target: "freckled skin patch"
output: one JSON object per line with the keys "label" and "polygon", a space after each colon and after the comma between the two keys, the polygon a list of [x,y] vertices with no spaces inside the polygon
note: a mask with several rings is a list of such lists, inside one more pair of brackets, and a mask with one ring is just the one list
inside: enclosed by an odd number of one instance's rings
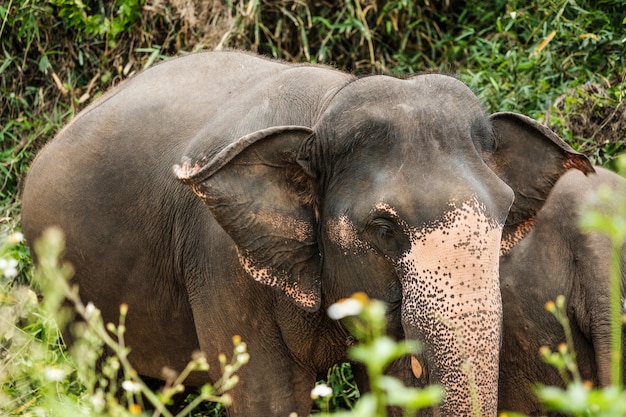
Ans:
{"label": "freckled skin patch", "polygon": [[380,202],[375,205],[374,210],[380,211],[382,212],[386,212],[393,217],[399,220],[399,216],[396,210],[388,204],[384,202]]}
{"label": "freckled skin patch", "polygon": [[449,400],[441,404],[441,414],[446,415],[472,415],[471,395],[468,386],[469,379],[475,381],[477,396],[484,414],[497,409],[497,392],[489,388],[498,377],[498,351],[502,311],[498,277],[499,250],[502,226],[485,216],[484,211],[476,201],[471,201],[458,206],[446,214],[442,220],[424,230],[411,231],[411,248],[399,262],[403,273],[403,294],[402,319],[405,327],[417,329],[417,338],[425,342],[428,355],[433,361],[431,380],[444,384]]}
{"label": "freckled skin patch", "polygon": [[507,237],[502,239],[501,244],[501,248],[500,257],[506,254],[515,246],[533,229],[535,222],[535,218],[529,218],[527,221],[519,225],[512,234]]}
{"label": "freckled skin patch", "polygon": [[261,213],[258,216],[263,222],[269,224],[277,231],[279,235],[283,236],[289,239],[295,240],[299,242],[303,242],[312,238],[313,234],[312,225],[308,222],[281,215]]}
{"label": "freckled skin patch", "polygon": [[298,285],[297,281],[288,281],[288,273],[260,267],[249,257],[239,254],[239,259],[240,263],[246,272],[257,281],[263,284],[279,288],[298,303],[305,307],[313,307],[319,301],[319,296],[312,291],[303,289]]}
{"label": "freckled skin patch", "polygon": [[[337,218],[330,218],[326,223],[326,229],[329,240],[338,246],[347,253],[356,254],[366,249],[371,249],[367,243],[360,239],[356,229],[348,217],[344,215]],[[385,212],[405,226],[398,215],[396,210],[388,204],[384,202],[380,202],[375,205],[372,211]]]}
{"label": "freckled skin patch", "polygon": [[359,239],[356,229],[347,216],[341,216],[337,218],[330,218],[326,223],[326,227],[329,240],[346,252],[355,253],[365,248],[366,244]]}

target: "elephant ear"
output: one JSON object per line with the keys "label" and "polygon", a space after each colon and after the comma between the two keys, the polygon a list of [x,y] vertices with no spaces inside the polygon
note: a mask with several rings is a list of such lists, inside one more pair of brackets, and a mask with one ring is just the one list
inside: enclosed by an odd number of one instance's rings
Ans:
{"label": "elephant ear", "polygon": [[265,129],[246,135],[225,148],[212,158],[202,158],[196,162],[186,158],[173,169],[180,182],[187,183],[209,208],[215,218],[235,242],[242,267],[257,281],[281,290],[298,305],[308,311],[318,311],[321,301],[321,282],[319,274],[319,252],[316,236],[315,202],[317,193],[313,179],[304,172],[297,162],[298,151],[302,143],[313,134],[311,129],[299,126],[279,126]]}
{"label": "elephant ear", "polygon": [[553,132],[533,119],[516,113],[503,112],[494,114],[490,117],[496,139],[495,151],[487,158],[487,163],[501,179],[505,181],[514,191],[515,198],[504,226],[501,249],[502,254],[506,253],[522,239],[533,227],[536,215],[543,205],[552,188],[561,175],[569,169],[578,169],[586,174],[594,171],[593,167],[585,155],[575,151]]}

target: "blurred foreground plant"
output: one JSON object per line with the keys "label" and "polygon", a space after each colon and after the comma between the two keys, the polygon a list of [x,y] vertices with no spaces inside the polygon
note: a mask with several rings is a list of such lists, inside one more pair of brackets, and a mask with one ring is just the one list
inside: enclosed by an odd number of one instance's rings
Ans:
{"label": "blurred foreground plant", "polygon": [[[341,319],[349,330],[356,338],[358,343],[349,349],[349,356],[353,359],[364,364],[367,370],[371,391],[362,395],[353,410],[333,413],[334,417],[386,417],[386,406],[396,406],[402,408],[407,416],[414,415],[417,410],[433,406],[441,401],[444,393],[442,387],[434,385],[421,389],[404,386],[402,382],[395,378],[383,374],[385,368],[395,360],[406,355],[417,353],[418,347],[415,342],[407,341],[398,342],[386,335],[386,308],[383,302],[376,300],[371,300],[363,293],[356,293],[351,297],[333,304],[328,311],[329,316],[334,319]],[[312,396],[329,395],[333,393],[319,386],[312,391]],[[325,412],[322,416],[330,415]]]}
{"label": "blurred foreground plant", "polygon": [[[38,258],[38,265],[34,273],[33,284],[42,295],[40,301],[34,291],[25,286],[14,286],[11,282],[3,281],[0,296],[0,364],[0,414],[18,415],[73,416],[125,416],[142,414],[145,409],[154,409],[153,416],[174,416],[168,407],[174,396],[184,391],[183,381],[193,371],[207,371],[208,364],[204,355],[196,354],[180,374],[165,369],[166,384],[158,393],[150,389],[133,368],[128,359],[129,349],[124,343],[125,321],[129,306],[121,305],[119,325],[103,322],[100,312],[92,303],[84,305],[78,296],[78,289],[67,281],[73,272],[71,266],[60,262],[64,247],[62,232],[51,228],[35,246]],[[223,377],[213,385],[207,384],[200,389],[200,393],[176,415],[186,416],[201,403],[207,401],[229,405],[232,400],[227,392],[237,384],[238,378],[235,372],[249,360],[246,345],[239,337],[233,337],[234,353],[229,363],[223,353],[219,358]],[[73,343],[68,352],[60,334],[76,312],[82,320],[72,325]],[[8,266],[15,263],[5,257],[4,248],[0,256]],[[106,348],[106,359],[100,359]]]}
{"label": "blurred foreground plant", "polygon": [[[556,368],[566,383],[566,389],[550,386],[540,386],[535,389],[536,394],[546,409],[577,417],[623,417],[626,413],[626,393],[620,385],[615,384],[602,388],[595,388],[587,381],[582,380],[577,367],[575,352],[569,347],[573,345],[570,327],[565,308],[565,300],[564,296],[559,296],[555,302],[548,302],[546,308],[554,315],[564,328],[567,342],[560,345],[555,353],[547,347],[543,347],[540,352],[546,362]],[[517,414],[506,414],[511,417]]]}

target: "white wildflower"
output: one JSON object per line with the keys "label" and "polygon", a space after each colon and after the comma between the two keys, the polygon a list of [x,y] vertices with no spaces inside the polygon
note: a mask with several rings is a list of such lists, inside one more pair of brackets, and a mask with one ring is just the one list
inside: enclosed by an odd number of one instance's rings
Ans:
{"label": "white wildflower", "polygon": [[94,304],[92,302],[88,302],[88,303],[85,307],[84,315],[85,319],[89,320],[93,315],[96,309]]}
{"label": "white wildflower", "polygon": [[140,384],[134,381],[129,380],[125,380],[122,384],[122,388],[126,391],[131,393],[135,393],[139,392],[141,388]]}
{"label": "white wildflower", "polygon": [[354,316],[359,314],[362,310],[363,306],[362,302],[354,298],[348,298],[339,301],[333,304],[329,307],[327,312],[328,316],[332,319],[337,320],[350,316]]}
{"label": "white wildflower", "polygon": [[311,394],[311,398],[314,400],[321,397],[324,398],[331,396],[332,396],[333,392],[332,388],[325,384],[319,384],[312,389]]}
{"label": "white wildflower", "polygon": [[44,375],[47,380],[52,381],[58,382],[63,381],[64,377],[65,377],[66,373],[64,370],[59,368],[55,366],[47,366],[44,370]]}
{"label": "white wildflower", "polygon": [[237,363],[243,365],[248,363],[250,358],[249,354],[247,353],[239,353],[238,355],[237,353],[236,359]]}
{"label": "white wildflower", "polygon": [[24,237],[22,233],[20,232],[14,232],[7,237],[7,242],[10,244],[14,245],[23,241]]}
{"label": "white wildflower", "polygon": [[94,408],[95,411],[102,411],[104,408],[106,404],[103,393],[99,391],[90,397],[90,402]]}
{"label": "white wildflower", "polygon": [[242,353],[246,353],[247,349],[247,345],[243,342],[241,342],[235,346],[234,351],[234,352],[238,354]]}
{"label": "white wildflower", "polygon": [[18,272],[17,268],[18,264],[17,260],[13,258],[6,259],[4,258],[0,258],[0,270],[5,278],[11,279],[17,276]]}

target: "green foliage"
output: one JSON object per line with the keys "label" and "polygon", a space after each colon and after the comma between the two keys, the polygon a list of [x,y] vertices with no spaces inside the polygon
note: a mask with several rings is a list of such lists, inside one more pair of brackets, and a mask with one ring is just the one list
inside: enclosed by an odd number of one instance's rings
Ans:
{"label": "green foliage", "polygon": [[357,401],[360,397],[360,393],[357,386],[349,363],[344,363],[333,366],[329,370],[325,380],[317,382],[331,388],[332,395],[324,397],[320,396],[314,399],[314,413],[323,410],[350,410],[354,408]]}
{"label": "green foliage", "polygon": [[[589,155],[595,163],[610,165],[615,155],[626,151],[623,139],[626,135],[626,122],[621,117],[626,86],[624,43],[626,39],[626,27],[622,21],[624,14],[620,2],[606,1],[600,6],[588,1],[548,0],[528,1],[497,2],[501,6],[491,7],[485,2],[471,2],[461,24],[468,29],[451,42],[462,52],[457,60],[462,63],[458,70],[461,78],[473,88],[491,111],[516,111],[545,122],[575,148]],[[583,89],[587,91],[584,98],[576,98]],[[579,101],[573,106],[572,100]]]}
{"label": "green foliage", "polygon": [[[560,296],[555,303],[548,303],[547,308],[557,319],[563,327],[566,333],[567,343],[561,344],[556,352],[552,352],[547,348],[543,348],[541,353],[546,363],[556,367],[566,383],[566,387],[538,386],[535,391],[539,399],[547,410],[554,411],[576,417],[620,417],[626,415],[626,393],[621,387],[621,382],[604,388],[594,388],[589,384],[582,380],[577,369],[575,352],[570,349],[573,344],[570,327],[567,317],[565,308],[564,297]],[[613,358],[612,366],[621,363]],[[621,316],[618,321],[621,325]]]}
{"label": "green foliage", "polygon": [[0,226],[13,221],[19,214],[18,192],[27,168],[37,151],[81,108],[108,88],[134,73],[150,57],[141,52],[133,53],[134,48],[155,47],[154,39],[171,45],[177,26],[165,17],[167,9],[147,14],[141,0],[117,0],[113,2],[103,2],[72,0],[11,0],[0,5],[0,107]]}
{"label": "green foliage", "polygon": [[624,137],[626,133],[626,120],[623,116],[624,112],[624,95],[626,91],[626,84],[623,83],[607,87],[591,82],[587,82],[580,86],[574,87],[557,99],[546,115],[546,121],[554,129],[560,131],[564,138],[575,146],[577,150],[586,154],[597,164],[605,165],[611,169],[616,170],[616,156],[625,150],[624,145]]}
{"label": "green foliage", "polygon": [[547,409],[560,412],[570,416],[581,417],[621,417],[626,415],[626,393],[617,387],[613,386],[602,389],[591,389],[587,386],[578,382],[573,382],[567,386],[565,390],[554,387],[544,387],[537,394]]}
{"label": "green foliage", "polygon": [[100,2],[97,4],[98,14],[93,9],[97,7],[91,7],[80,0],[52,0],[50,3],[58,8],[58,15],[69,27],[77,29],[79,36],[88,38],[94,36],[102,36],[106,38],[109,46],[115,47],[117,36],[137,21],[140,17],[140,8],[143,2],[139,0],[120,0],[104,3]]}
{"label": "green foliage", "polygon": [[555,302],[550,301],[546,304],[546,308],[557,320],[564,330],[565,334],[565,343],[559,345],[556,352],[552,352],[547,346],[543,346],[540,351],[544,361],[548,364],[556,368],[565,384],[569,384],[573,382],[579,385],[582,381],[578,369],[576,359],[576,353],[570,347],[574,346],[574,342],[569,321],[565,309],[565,296],[558,296]]}
{"label": "green foliage", "polygon": [[555,92],[571,83],[581,84],[616,74],[624,66],[623,43],[626,32],[621,21],[614,18],[620,14],[618,2],[606,2],[600,7],[594,7],[593,2],[551,1],[515,1],[503,3],[498,7],[490,8],[488,3],[472,2],[477,5],[466,17],[465,27],[481,28],[481,32],[474,32],[476,36],[468,37],[464,48],[470,82],[481,90],[490,85],[482,95],[492,110],[512,110],[536,116],[533,112],[547,108],[551,102],[542,102],[537,100],[553,99]]}

